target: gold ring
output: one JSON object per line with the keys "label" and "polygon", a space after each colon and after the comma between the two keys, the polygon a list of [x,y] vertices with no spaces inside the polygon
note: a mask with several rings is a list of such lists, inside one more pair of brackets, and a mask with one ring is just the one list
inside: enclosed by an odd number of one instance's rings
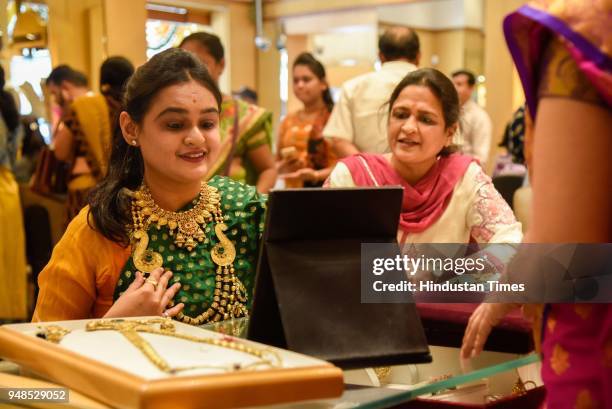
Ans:
{"label": "gold ring", "polygon": [[[524,384],[526,390],[529,391],[530,389],[537,388],[537,384],[533,381],[529,380],[527,381],[525,381]],[[532,388],[527,388],[528,385],[532,386],[530,387]]]}
{"label": "gold ring", "polygon": [[145,283],[149,283],[153,285],[155,291],[157,288],[158,282],[154,279],[150,277],[145,280]]}

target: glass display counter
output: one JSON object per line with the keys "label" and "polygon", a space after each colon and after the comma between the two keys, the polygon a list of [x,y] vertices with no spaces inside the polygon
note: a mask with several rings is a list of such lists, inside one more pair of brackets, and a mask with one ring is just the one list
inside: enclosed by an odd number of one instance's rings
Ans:
{"label": "glass display counter", "polygon": [[[361,408],[371,409],[386,408],[418,409],[435,408],[538,408],[545,397],[538,372],[539,355],[533,354],[521,356],[509,354],[497,354],[483,361],[482,357],[473,362],[475,369],[461,368],[458,364],[458,349],[432,347],[433,363],[422,365],[405,365],[393,367],[371,368],[344,372],[344,390],[339,398],[319,400],[310,400],[257,407],[272,409],[338,409]],[[241,319],[206,325],[202,328],[235,337],[245,338],[248,328],[248,319]],[[0,368],[0,387],[9,388],[32,386],[33,378],[15,376],[16,367],[4,361]],[[72,390],[73,396],[80,399],[89,399]],[[112,407],[96,403],[96,408],[107,408]],[[69,404],[65,407],[80,407]],[[248,377],[248,372],[242,375]],[[20,403],[27,407],[27,403]],[[33,376],[31,372],[27,376]]]}
{"label": "glass display counter", "polygon": [[[341,398],[323,401],[294,403],[289,405],[275,405],[274,409],[296,408],[301,409],[342,409],[355,408],[372,409],[395,408],[462,408],[490,408],[505,407],[538,408],[544,398],[544,390],[539,379],[539,368],[540,356],[534,353],[523,356],[508,354],[495,354],[487,363],[496,362],[489,364],[480,362],[477,369],[460,371],[457,365],[439,365],[432,371],[420,371],[430,378],[413,384],[386,384],[381,386],[346,384],[344,392]],[[248,317],[203,326],[203,328],[242,338],[246,337],[248,329]],[[458,361],[458,350],[433,347],[432,353],[435,363],[437,358],[447,361],[454,355]],[[361,378],[367,380],[369,375],[380,379],[372,379],[373,384],[380,380],[391,368],[372,368],[367,375],[365,368]],[[354,371],[350,371],[350,376],[345,376],[345,383],[349,377],[355,378]],[[408,367],[417,367],[414,365],[401,366],[404,371],[409,371]]]}

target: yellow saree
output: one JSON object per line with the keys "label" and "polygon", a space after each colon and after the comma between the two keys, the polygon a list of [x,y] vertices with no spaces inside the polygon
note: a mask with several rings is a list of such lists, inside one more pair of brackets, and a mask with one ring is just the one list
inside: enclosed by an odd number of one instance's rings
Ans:
{"label": "yellow saree", "polygon": [[75,134],[75,139],[81,143],[81,149],[85,152],[86,158],[94,176],[97,180],[101,179],[106,173],[107,169],[111,143],[111,130],[108,107],[104,96],[93,94],[77,98],[72,105],[78,124],[79,128]]}
{"label": "yellow saree", "polygon": [[109,115],[109,110],[105,99],[102,95],[94,94],[88,94],[78,98],[72,103],[70,111],[64,121],[73,134],[75,150],[73,157],[84,156],[92,173],[76,175],[68,184],[68,220],[72,219],[86,205],[87,195],[90,189],[94,187],[105,175],[107,171],[112,137]]}
{"label": "yellow saree", "polygon": [[[223,100],[220,116],[220,131],[221,143],[220,154],[207,175],[207,180],[216,175],[224,175],[229,176],[233,179],[252,185],[256,184],[259,175],[248,157],[249,152],[266,144],[272,147],[272,114],[263,108],[240,100],[227,98]],[[233,171],[227,175],[232,159],[240,159],[244,171]],[[237,133],[234,129],[237,122]]]}
{"label": "yellow saree", "polygon": [[26,319],[28,314],[27,303],[27,293],[25,241],[23,221],[19,195],[19,188],[10,170],[0,164],[0,283],[0,319]]}

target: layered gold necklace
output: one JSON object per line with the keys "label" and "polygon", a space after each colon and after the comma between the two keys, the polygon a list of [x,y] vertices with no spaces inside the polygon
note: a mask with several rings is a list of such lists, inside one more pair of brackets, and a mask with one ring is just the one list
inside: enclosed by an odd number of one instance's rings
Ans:
{"label": "layered gold necklace", "polygon": [[[233,265],[236,255],[235,247],[223,232],[227,230],[222,211],[220,193],[215,187],[202,183],[198,199],[192,208],[183,212],[173,212],[161,209],[155,202],[145,184],[133,195],[131,209],[133,225],[130,226],[133,248],[132,258],[136,268],[145,274],[163,266],[163,255],[148,249],[149,238],[147,231],[153,223],[159,231],[163,226],[167,227],[177,247],[191,252],[196,245],[204,241],[206,223],[215,222],[214,231],[219,243],[214,246],[210,253],[212,261],[217,265],[213,302],[205,312],[195,317],[188,316],[181,312],[175,317],[188,324],[199,325],[209,322],[242,317],[248,315],[246,304],[247,300],[245,287],[236,276]],[[171,301],[170,306],[175,304]]]}
{"label": "layered gold necklace", "polygon": [[[246,343],[231,337],[214,338],[210,337],[205,338],[177,332],[175,326],[169,318],[154,318],[142,320],[104,319],[88,322],[85,328],[87,332],[100,331],[117,331],[144,354],[146,358],[160,370],[170,374],[176,374],[183,371],[198,369],[216,369],[230,371],[252,370],[262,366],[275,368],[282,367],[282,360],[277,352],[268,348],[263,349],[254,347]],[[176,338],[187,341],[215,346],[232,350],[256,357],[256,361],[248,364],[236,363],[226,366],[199,365],[186,367],[173,367],[154,349],[152,345],[143,338],[139,333],[145,333]],[[40,331],[37,335],[51,342],[59,344],[66,335],[72,331],[56,325],[50,325],[45,327],[39,326]]]}
{"label": "layered gold necklace", "polygon": [[147,186],[143,185],[135,194],[132,204],[132,214],[136,230],[147,230],[151,224],[156,224],[157,229],[167,226],[170,235],[174,237],[175,244],[180,248],[185,247],[189,252],[196,246],[197,242],[202,242],[205,236],[202,228],[213,219],[213,214],[221,213],[220,204],[220,195],[217,189],[202,183],[198,199],[193,207],[183,212],[173,212],[162,209],[155,202]]}

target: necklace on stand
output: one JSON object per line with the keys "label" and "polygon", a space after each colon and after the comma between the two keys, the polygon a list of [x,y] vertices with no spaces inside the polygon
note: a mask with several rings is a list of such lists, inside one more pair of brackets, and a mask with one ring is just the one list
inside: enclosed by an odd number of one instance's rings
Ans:
{"label": "necklace on stand", "polygon": [[[255,348],[231,337],[213,338],[205,338],[176,332],[176,327],[170,318],[153,318],[142,320],[107,319],[91,321],[86,324],[85,331],[90,332],[106,330],[119,332],[147,358],[152,364],[165,373],[174,374],[184,371],[198,369],[215,369],[229,371],[251,370],[261,366],[274,368],[282,367],[282,360],[276,351],[269,349]],[[145,333],[171,337],[193,342],[229,349],[256,357],[259,360],[248,364],[234,363],[226,366],[198,365],[186,367],[173,367],[138,333]],[[44,326],[38,326],[41,331],[36,335],[51,342],[59,344],[64,337],[72,331],[55,325]]]}
{"label": "necklace on stand", "polygon": [[[159,231],[162,227],[167,227],[170,235],[174,237],[174,242],[181,252],[183,248],[190,252],[200,243],[204,241],[206,224],[215,221],[214,232],[219,242],[212,248],[210,255],[213,262],[217,265],[213,300],[208,309],[196,317],[191,317],[181,312],[175,317],[186,324],[199,325],[212,321],[216,322],[228,319],[248,316],[246,289],[235,273],[233,265],[236,255],[235,247],[223,232],[227,230],[222,213],[220,192],[215,188],[203,182],[197,200],[192,208],[183,212],[173,212],[162,209],[155,203],[147,186],[143,184],[140,189],[133,194],[131,205],[132,220],[131,233],[134,250],[132,256],[135,267],[145,274],[163,266],[163,255],[148,249],[149,238],[147,231],[154,224]],[[169,306],[173,306],[175,302],[171,301]]]}
{"label": "necklace on stand", "polygon": [[[144,320],[126,320],[120,319],[91,321],[86,326],[86,331],[113,330],[120,332],[124,337],[144,354],[157,368],[166,373],[175,374],[183,371],[197,369],[220,369],[234,371],[254,369],[261,366],[278,367],[282,366],[282,360],[276,352],[268,349],[258,349],[230,337],[216,338],[204,338],[176,332],[175,326],[169,318],[155,318]],[[197,365],[188,367],[171,367],[147,341],[138,334],[145,333],[172,337],[193,342],[206,344],[229,349],[257,357],[258,361],[245,365],[236,363],[226,366]]]}

